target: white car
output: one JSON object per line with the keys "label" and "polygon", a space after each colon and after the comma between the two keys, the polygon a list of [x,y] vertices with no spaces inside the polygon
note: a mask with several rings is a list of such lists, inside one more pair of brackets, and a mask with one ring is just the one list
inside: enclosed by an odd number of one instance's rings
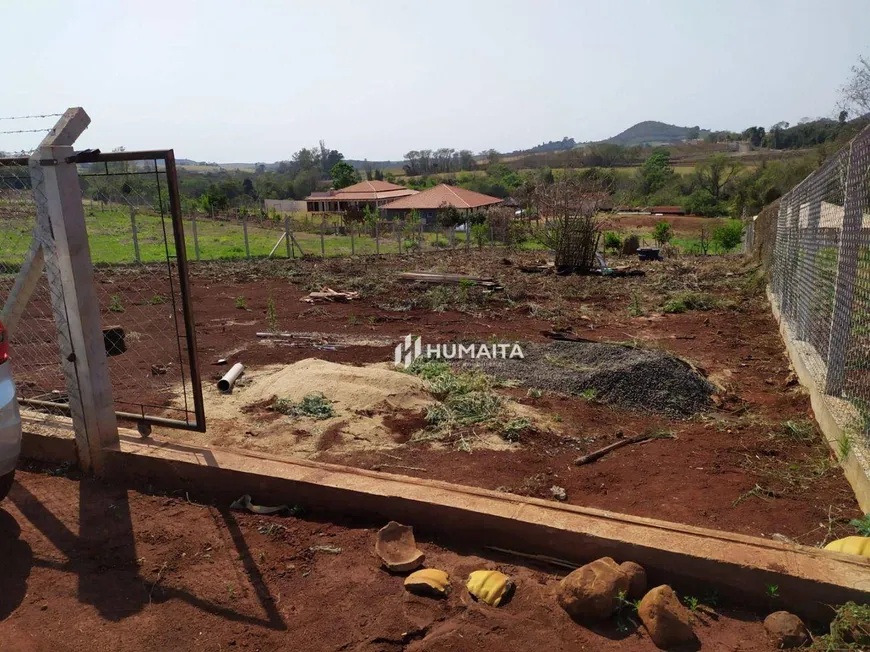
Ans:
{"label": "white car", "polygon": [[0,500],[5,498],[12,486],[14,475],[21,449],[22,431],[21,420],[9,360],[7,335],[1,321],[0,324]]}

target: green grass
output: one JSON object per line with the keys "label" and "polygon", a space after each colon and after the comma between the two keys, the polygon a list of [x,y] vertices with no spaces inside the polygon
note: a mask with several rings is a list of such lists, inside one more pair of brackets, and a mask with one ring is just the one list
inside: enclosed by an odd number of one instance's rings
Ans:
{"label": "green grass", "polygon": [[[109,207],[104,209],[85,206],[85,216],[89,237],[91,257],[95,264],[135,263],[135,251],[128,208]],[[322,249],[320,234],[294,231],[294,235],[305,254],[330,257],[381,253],[385,254],[398,253],[399,245],[396,236],[385,234],[381,237],[379,248],[372,236],[354,236],[352,244],[350,235],[324,235]],[[199,217],[196,224],[200,260],[238,259],[246,257],[242,222],[220,221]],[[136,221],[141,262],[161,262],[166,260],[166,255],[175,256],[175,250],[170,217],[165,217],[166,243],[164,237],[164,223],[160,216],[138,213]],[[0,220],[0,264],[15,266],[22,262],[31,244],[32,220],[26,219]],[[267,256],[283,232],[279,225],[268,228],[249,222],[248,229],[250,254],[254,258]],[[187,258],[197,260],[192,224],[189,218],[183,220]],[[424,248],[435,248],[436,234],[424,233]],[[288,251],[283,241],[272,257],[286,257]],[[465,247],[465,233],[455,233],[456,247]],[[442,245],[446,244],[445,234],[438,234],[437,241]],[[402,243],[402,250],[406,252],[406,242]]]}
{"label": "green grass", "polygon": [[273,409],[282,414],[295,417],[308,416],[318,420],[328,419],[336,415],[330,400],[325,397],[322,393],[312,393],[305,396],[300,402],[296,403],[285,398],[280,398],[276,399],[273,405]]}

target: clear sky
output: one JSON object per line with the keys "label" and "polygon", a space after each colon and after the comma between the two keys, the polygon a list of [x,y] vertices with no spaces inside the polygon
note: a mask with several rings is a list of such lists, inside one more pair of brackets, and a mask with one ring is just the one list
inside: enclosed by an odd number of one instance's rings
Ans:
{"label": "clear sky", "polygon": [[[399,159],[410,149],[448,147],[507,151],[570,135],[579,141],[605,139],[643,119],[732,130],[833,114],[838,91],[859,54],[870,55],[870,0],[562,0],[310,1],[222,0],[3,0],[0,4],[0,37],[5,53],[0,92],[0,117],[61,111],[70,106],[84,106],[93,122],[78,144],[83,147],[174,148],[178,157],[229,163],[281,160],[321,139],[350,158]],[[39,134],[0,135],[0,150],[33,149]],[[45,126],[46,121],[0,121],[0,130]]]}

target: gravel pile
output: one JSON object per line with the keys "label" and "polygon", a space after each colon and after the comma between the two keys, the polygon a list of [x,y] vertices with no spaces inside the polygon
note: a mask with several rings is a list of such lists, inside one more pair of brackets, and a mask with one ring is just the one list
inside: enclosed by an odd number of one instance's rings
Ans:
{"label": "gravel pile", "polygon": [[558,341],[544,344],[532,343],[523,346],[524,359],[488,359],[465,361],[467,365],[503,380],[516,379],[528,387],[555,391],[571,395],[579,395],[588,390],[594,390],[596,400],[622,407],[683,417],[692,415],[711,406],[710,395],[716,390],[707,380],[683,361],[663,351],[637,348],[611,344]]}

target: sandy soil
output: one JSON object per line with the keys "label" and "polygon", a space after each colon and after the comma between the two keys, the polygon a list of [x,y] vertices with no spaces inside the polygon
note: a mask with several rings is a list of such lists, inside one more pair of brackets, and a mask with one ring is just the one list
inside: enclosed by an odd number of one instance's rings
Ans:
{"label": "sandy soil", "polygon": [[[0,573],[0,639],[3,649],[18,652],[65,652],[165,650],[183,651],[270,650],[463,651],[474,650],[656,650],[644,631],[625,619],[621,631],[615,620],[591,629],[573,622],[555,603],[553,591],[562,571],[520,564],[517,559],[420,540],[429,565],[448,571],[455,591],[444,601],[409,596],[402,588],[402,577],[382,570],[372,553],[376,524],[324,523],[314,514],[302,518],[258,516],[195,503],[195,497],[150,495],[101,483],[21,470],[10,497],[0,507],[0,554],[5,572]],[[696,629],[703,650],[770,650],[759,614],[748,613],[729,605],[718,605],[713,614],[698,613]],[[496,610],[471,601],[461,579],[478,568],[499,569],[514,578],[518,587],[512,601]]]}

